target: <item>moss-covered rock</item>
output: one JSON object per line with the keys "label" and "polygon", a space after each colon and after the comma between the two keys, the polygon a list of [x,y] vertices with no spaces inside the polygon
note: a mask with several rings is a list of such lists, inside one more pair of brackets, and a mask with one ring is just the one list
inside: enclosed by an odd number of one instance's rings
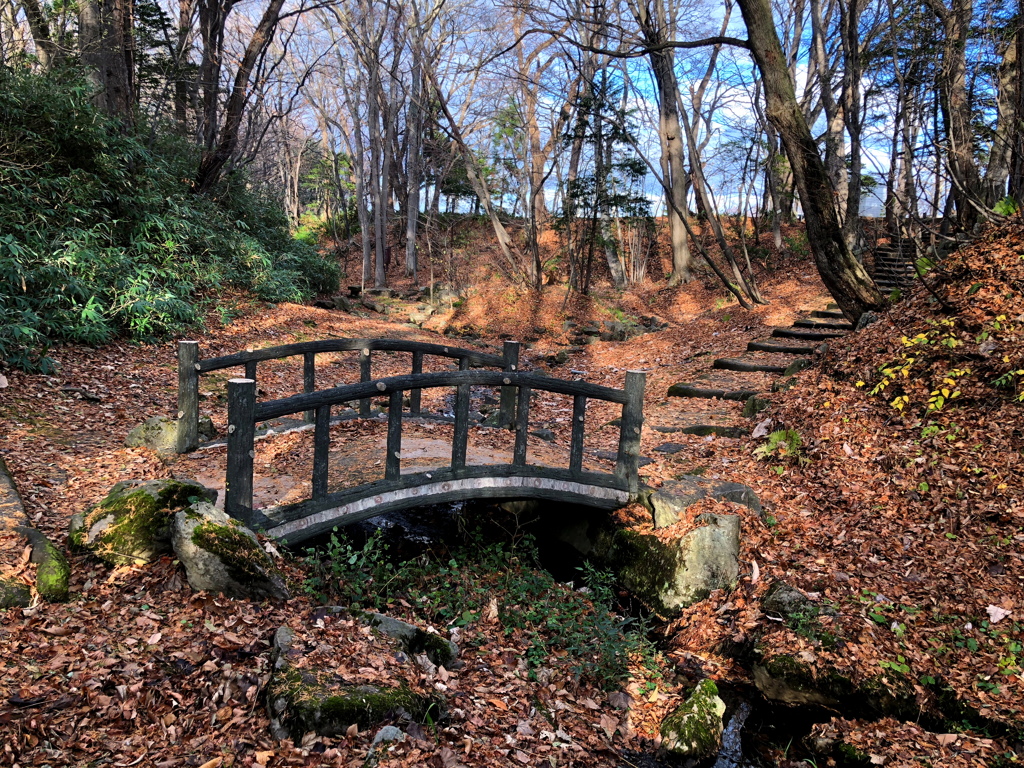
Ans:
{"label": "moss-covered rock", "polygon": [[703,680],[685,703],[665,718],[661,725],[662,749],[671,754],[695,760],[705,759],[717,754],[721,746],[721,739],[724,727],[722,718],[726,709],[724,702],[719,698],[717,686],[710,680]]}
{"label": "moss-covered rock", "polygon": [[129,433],[125,441],[126,447],[145,447],[164,455],[176,453],[177,445],[178,421],[162,416],[154,416],[133,428]]}
{"label": "moss-covered rock", "polygon": [[768,408],[771,403],[766,399],[755,395],[751,395],[746,401],[743,408],[742,415],[747,418],[752,418],[762,411]]}
{"label": "moss-covered rock", "polygon": [[850,679],[833,671],[822,671],[817,673],[807,664],[789,655],[777,655],[763,659],[753,667],[754,682],[763,695],[770,700],[792,705],[818,706],[837,711],[842,707],[843,702],[849,702],[855,691],[855,687]]}
{"label": "moss-covered rock", "polygon": [[705,498],[729,501],[742,504],[758,514],[762,514],[762,506],[759,498],[752,488],[741,483],[712,481],[695,475],[685,475],[681,479],[665,483],[661,488],[655,491],[641,494],[638,500],[651,511],[655,528],[667,527],[677,522],[684,509]]}
{"label": "moss-covered rock", "polygon": [[739,566],[740,522],[738,516],[706,514],[697,519],[703,525],[680,538],[666,540],[628,528],[608,530],[599,535],[595,545],[595,555],[614,571],[622,584],[657,612],[669,616],[678,614],[681,610],[709,596],[713,590],[734,588],[738,578]]}
{"label": "moss-covered rock", "polygon": [[334,673],[292,668],[286,661],[293,635],[286,627],[275,634],[274,643],[275,660],[273,673],[266,690],[266,701],[271,721],[271,732],[277,738],[291,738],[297,742],[307,733],[312,732],[325,736],[337,735],[345,732],[353,723],[365,729],[389,719],[411,719],[421,722],[442,720],[447,709],[443,699],[416,693],[404,686],[384,687],[348,684]]}
{"label": "moss-covered rock", "polygon": [[15,608],[21,608],[28,607],[31,603],[31,591],[30,586],[16,579],[0,579],[0,610]]}
{"label": "moss-covered rock", "polygon": [[19,532],[29,540],[31,547],[30,561],[36,565],[36,591],[45,602],[64,602],[69,598],[70,566],[64,554],[38,530],[28,527],[19,527]]}
{"label": "moss-covered rock", "polygon": [[179,480],[134,480],[117,483],[103,501],[88,510],[80,520],[73,520],[69,530],[69,547],[88,550],[101,559],[114,565],[143,564],[171,551],[170,531],[173,514],[198,500],[216,501],[217,492],[193,481]]}
{"label": "moss-covered rock", "polygon": [[430,633],[410,623],[379,613],[370,613],[364,615],[370,626],[384,634],[400,641],[407,652],[413,656],[425,654],[431,663],[451,669],[458,655],[458,648],[456,644],[436,634]]}
{"label": "moss-covered rock", "polygon": [[260,544],[254,533],[209,503],[201,502],[175,514],[172,532],[173,550],[185,567],[188,581],[192,589],[223,593],[229,596],[245,599],[289,599],[290,594],[282,575]]}

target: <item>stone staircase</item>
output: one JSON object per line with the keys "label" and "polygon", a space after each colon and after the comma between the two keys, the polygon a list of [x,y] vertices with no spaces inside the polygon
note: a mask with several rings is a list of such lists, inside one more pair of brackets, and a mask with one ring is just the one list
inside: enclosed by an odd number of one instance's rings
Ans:
{"label": "stone staircase", "polygon": [[909,239],[895,240],[889,244],[881,245],[875,249],[872,267],[870,271],[871,276],[879,289],[885,294],[897,289],[904,290],[912,285],[916,279],[916,272],[914,265],[917,255],[916,247],[914,241]]}
{"label": "stone staircase", "polygon": [[[734,416],[739,417],[742,403],[742,416],[751,417],[767,404],[756,395],[769,389],[776,391],[789,376],[810,365],[813,359],[825,351],[828,343],[849,333],[854,328],[833,303],[827,309],[814,311],[788,328],[776,327],[769,338],[749,342],[747,349],[741,356],[720,358],[713,361],[711,368],[690,382],[675,384],[668,389],[668,396],[682,398],[713,399],[735,410]],[[685,429],[686,433],[738,437],[747,432],[743,427],[706,424],[700,424]]]}

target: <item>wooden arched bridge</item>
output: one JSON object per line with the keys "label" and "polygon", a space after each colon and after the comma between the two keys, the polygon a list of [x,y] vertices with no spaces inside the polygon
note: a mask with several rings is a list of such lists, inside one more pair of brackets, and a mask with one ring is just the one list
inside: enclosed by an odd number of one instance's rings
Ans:
{"label": "wooden arched bridge", "polygon": [[[234,366],[245,366],[246,377],[228,380],[228,422],[225,512],[251,527],[259,527],[274,537],[293,544],[339,526],[391,511],[439,503],[482,498],[541,499],[613,509],[636,498],[640,487],[638,474],[645,373],[627,372],[623,390],[518,371],[519,343],[506,341],[502,357],[462,349],[393,339],[333,339],[238,353],[200,361],[196,342],[182,342],[179,351],[179,449],[195,448],[199,374]],[[314,424],[311,495],[302,501],[265,509],[253,509],[253,480],[257,423],[301,413]],[[384,479],[331,491],[328,485],[332,409],[357,402],[359,417],[369,417],[372,398],[388,397]],[[403,422],[427,416],[420,407],[423,390],[454,389],[453,433],[449,466],[418,472],[402,472]],[[532,393],[545,392],[572,397],[571,443],[565,466],[539,465],[526,460]],[[511,462],[494,464],[467,464],[471,391],[475,386],[501,390],[497,424],[515,433]],[[594,471],[583,466],[588,400],[605,401],[621,405],[618,446],[613,472]],[[274,400],[257,402],[256,363],[297,355],[304,357],[304,393]],[[362,381],[316,391],[315,356],[320,352],[358,352]],[[374,350],[413,353],[413,373],[373,379],[370,356]],[[422,373],[424,354],[459,360],[459,371]],[[502,370],[469,370],[477,366]]]}

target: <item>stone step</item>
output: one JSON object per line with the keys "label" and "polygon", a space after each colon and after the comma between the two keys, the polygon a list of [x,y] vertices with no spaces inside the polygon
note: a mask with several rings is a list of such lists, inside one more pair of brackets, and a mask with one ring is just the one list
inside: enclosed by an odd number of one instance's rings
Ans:
{"label": "stone step", "polygon": [[829,310],[840,310],[840,308],[838,304],[834,302],[831,302],[826,305],[826,309]]}
{"label": "stone step", "polygon": [[784,338],[801,339],[809,341],[823,341],[832,338],[842,337],[846,335],[849,331],[833,330],[816,330],[793,328],[775,328],[772,333],[772,337],[777,338]]}
{"label": "stone step", "polygon": [[713,364],[713,368],[740,372],[756,372],[781,373],[785,371],[788,366],[782,365],[776,365],[760,362],[756,360],[740,358],[721,358],[715,360]]}
{"label": "stone step", "polygon": [[813,318],[830,319],[845,320],[845,315],[839,310],[815,310],[810,313],[810,317]]}
{"label": "stone step", "polygon": [[803,328],[823,330],[844,330],[848,331],[853,330],[854,326],[847,321],[838,322],[820,321],[806,319],[804,320],[798,320],[793,323],[793,328]]}
{"label": "stone step", "polygon": [[793,355],[814,355],[817,349],[815,346],[782,343],[769,341],[753,341],[748,343],[747,347],[747,351],[754,352],[760,352],[777,353]]}
{"label": "stone step", "polygon": [[754,390],[733,390],[705,388],[681,383],[670,386],[666,395],[676,397],[706,399],[713,399],[728,400],[744,402],[758,393]]}

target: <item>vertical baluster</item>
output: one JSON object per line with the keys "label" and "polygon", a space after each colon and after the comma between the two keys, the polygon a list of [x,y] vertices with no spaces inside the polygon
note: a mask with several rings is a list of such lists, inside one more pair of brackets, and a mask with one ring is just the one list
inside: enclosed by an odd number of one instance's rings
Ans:
{"label": "vertical baluster", "polygon": [[178,394],[177,437],[176,452],[183,453],[194,451],[198,446],[199,345],[197,341],[180,341],[178,345]]}
{"label": "vertical baluster", "polygon": [[[308,352],[303,354],[303,383],[304,387],[303,391],[308,394],[314,392],[316,388],[315,359],[315,352]],[[304,420],[307,422],[312,422],[314,418],[313,410],[304,412]]]}
{"label": "vertical baluster", "polygon": [[584,451],[585,417],[587,397],[577,394],[573,399],[573,408],[569,470],[575,474],[582,473],[582,464]]}
{"label": "vertical baluster", "polygon": [[[368,347],[360,350],[360,382],[368,382],[371,380],[371,352]],[[371,414],[371,399],[365,398],[359,401],[359,414],[361,418],[369,418]]]}
{"label": "vertical baluster", "polygon": [[[506,429],[512,428],[515,421],[516,405],[516,387],[512,386],[501,387],[498,424],[499,428]],[[519,364],[520,344],[516,341],[504,341],[503,346],[503,357],[504,361],[503,370],[507,373],[514,373],[518,371]]]}
{"label": "vertical baluster", "polygon": [[465,468],[467,454],[470,393],[469,384],[461,384],[457,388],[454,431],[452,449],[452,469],[456,471]]}
{"label": "vertical baluster", "polygon": [[396,480],[400,478],[401,472],[402,411],[403,391],[397,390],[390,393],[389,400],[386,465],[385,476],[386,480]]}
{"label": "vertical baluster", "polygon": [[254,444],[255,430],[256,382],[250,379],[230,379],[228,383],[228,447],[225,489],[225,513],[249,526],[252,520]]}
{"label": "vertical baluster", "polygon": [[330,427],[331,405],[325,405],[315,408],[314,445],[312,487],[313,499],[322,499],[327,495],[328,487],[328,474],[330,443]]}
{"label": "vertical baluster", "polygon": [[465,371],[469,369],[469,357],[460,357],[459,360],[459,371]]}
{"label": "vertical baluster", "polygon": [[513,460],[514,466],[525,466],[527,457],[527,433],[529,421],[529,407],[532,390],[528,387],[520,387],[518,393],[518,399],[515,422],[515,442]]}
{"label": "vertical baluster", "polygon": [[[409,395],[410,401],[410,413],[418,416],[421,412],[421,390],[417,388],[410,391]],[[412,375],[422,374],[423,369],[423,360],[424,356],[422,352],[413,352],[412,365]]]}
{"label": "vertical baluster", "polygon": [[639,487],[639,456],[643,415],[642,411],[646,374],[639,371],[628,371],[626,377],[624,390],[629,400],[623,405],[620,432],[620,437],[615,472],[616,477],[626,481],[630,494],[637,494]]}

